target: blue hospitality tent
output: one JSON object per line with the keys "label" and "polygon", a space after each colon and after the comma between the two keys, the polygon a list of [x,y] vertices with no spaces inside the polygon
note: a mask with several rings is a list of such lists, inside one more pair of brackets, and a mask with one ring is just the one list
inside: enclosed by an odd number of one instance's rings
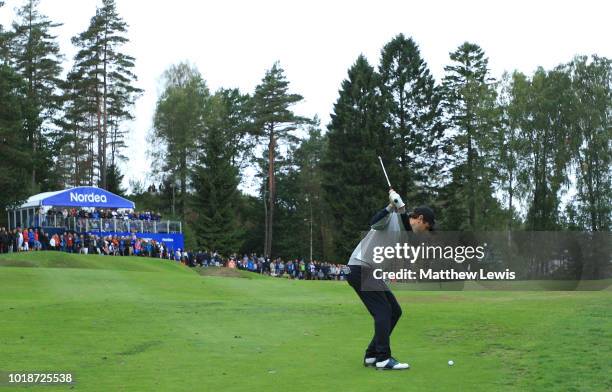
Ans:
{"label": "blue hospitality tent", "polygon": [[101,188],[84,186],[51,192],[46,192],[31,196],[25,203],[12,209],[9,213],[9,226],[15,227],[30,220],[29,218],[34,216],[38,210],[44,207],[90,207],[120,209],[135,209],[135,203]]}
{"label": "blue hospitality tent", "polygon": [[184,238],[182,232],[182,223],[178,221],[154,221],[111,219],[84,219],[74,218],[51,220],[46,220],[44,211],[52,207],[62,209],[66,207],[112,209],[135,209],[135,203],[101,188],[84,186],[33,195],[23,204],[8,210],[8,222],[11,229],[18,227],[44,227],[47,234],[54,231],[73,230],[77,232],[94,232],[101,235],[129,236],[136,232],[140,238],[164,243],[168,249],[184,249]]}

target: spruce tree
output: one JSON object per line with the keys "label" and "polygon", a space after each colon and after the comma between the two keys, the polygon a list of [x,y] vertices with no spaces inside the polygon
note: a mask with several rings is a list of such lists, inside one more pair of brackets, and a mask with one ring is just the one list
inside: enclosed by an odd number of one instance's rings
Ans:
{"label": "spruce tree", "polygon": [[124,196],[126,191],[122,186],[124,176],[116,165],[117,164],[112,164],[107,167],[107,175],[106,173],[107,181],[107,185],[106,189],[111,192],[120,196]]}
{"label": "spruce tree", "polygon": [[195,224],[197,231],[197,244],[204,248],[218,251],[227,256],[240,248],[244,231],[238,219],[239,209],[239,166],[236,158],[240,156],[242,142],[246,136],[247,112],[245,108],[249,101],[236,90],[221,90],[211,97],[205,120],[204,131],[200,136],[198,142],[198,161],[194,168],[193,183],[195,191],[193,198],[193,206],[198,215]]}
{"label": "spruce tree", "polygon": [[382,50],[379,70],[386,115],[385,123],[393,138],[394,160],[389,169],[394,179],[394,184],[398,191],[405,192],[408,197],[407,203],[422,204],[430,199],[442,169],[441,163],[438,159],[439,151],[442,147],[443,128],[441,118],[440,94],[426,63],[421,57],[419,49],[413,39],[400,34],[384,46]]}
{"label": "spruce tree", "polygon": [[346,261],[359,239],[360,234],[368,228],[369,222],[375,211],[386,205],[388,187],[376,156],[382,156],[388,168],[393,164],[393,152],[389,135],[384,126],[385,116],[380,88],[380,77],[362,54],[349,70],[347,79],[342,82],[339,96],[335,104],[328,129],[328,144],[323,161],[322,185],[325,199],[331,211],[335,259]]}
{"label": "spruce tree", "polygon": [[449,152],[449,165],[451,172],[451,181],[441,192],[442,212],[447,215],[443,221],[446,229],[468,229],[485,228],[490,224],[495,224],[500,207],[493,197],[493,180],[494,133],[499,121],[499,113],[497,105],[493,79],[489,76],[488,61],[482,49],[477,45],[466,42],[450,55],[452,63],[445,67],[445,76],[443,80],[444,108],[447,125],[452,143]]}

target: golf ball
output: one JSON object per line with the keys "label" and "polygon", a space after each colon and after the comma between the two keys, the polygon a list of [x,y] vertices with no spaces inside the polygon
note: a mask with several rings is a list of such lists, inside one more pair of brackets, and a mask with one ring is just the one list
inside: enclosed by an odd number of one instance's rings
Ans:
{"label": "golf ball", "polygon": [[449,360],[448,363],[449,366],[453,366],[454,365],[454,361],[453,360]]}

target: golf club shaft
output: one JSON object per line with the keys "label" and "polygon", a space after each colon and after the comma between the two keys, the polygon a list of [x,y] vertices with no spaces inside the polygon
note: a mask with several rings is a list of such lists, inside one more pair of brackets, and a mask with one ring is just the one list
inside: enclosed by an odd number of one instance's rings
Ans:
{"label": "golf club shaft", "polygon": [[389,188],[392,188],[386,171],[381,157],[379,155],[378,158],[379,160],[384,174],[387,182],[389,186]]}

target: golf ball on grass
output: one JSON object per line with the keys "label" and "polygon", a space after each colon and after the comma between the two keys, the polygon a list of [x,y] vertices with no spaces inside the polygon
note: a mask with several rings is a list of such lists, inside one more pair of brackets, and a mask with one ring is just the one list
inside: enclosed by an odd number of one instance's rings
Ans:
{"label": "golf ball on grass", "polygon": [[453,366],[454,365],[454,361],[453,360],[449,360],[448,363],[449,366]]}

